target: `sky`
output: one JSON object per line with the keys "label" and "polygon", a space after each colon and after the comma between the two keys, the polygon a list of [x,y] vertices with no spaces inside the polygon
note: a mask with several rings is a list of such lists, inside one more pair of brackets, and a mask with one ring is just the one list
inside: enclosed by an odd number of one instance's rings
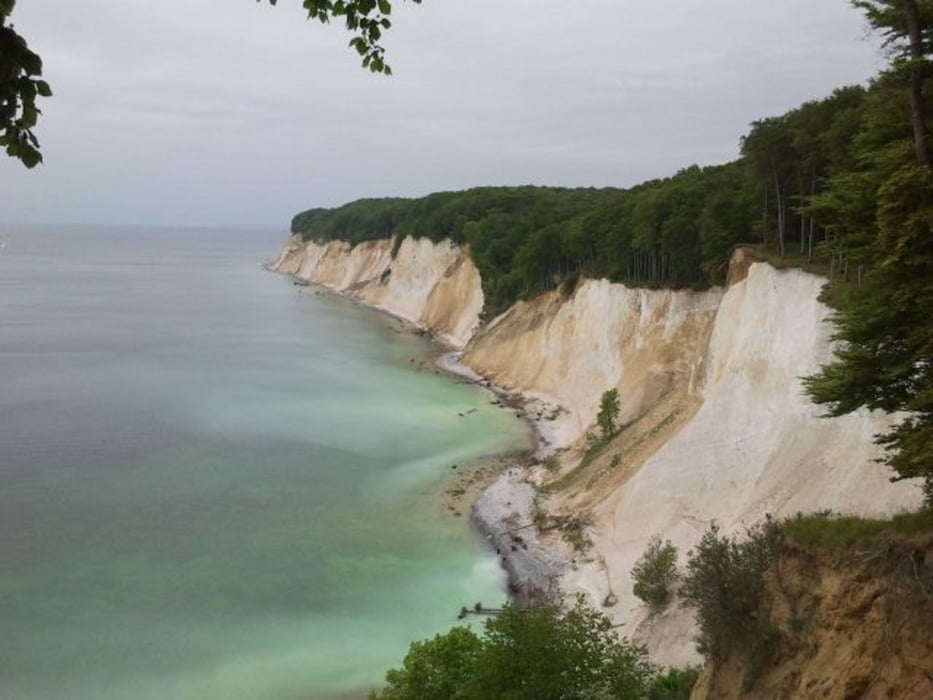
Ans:
{"label": "sky", "polygon": [[309,207],[334,206],[363,197],[412,196],[483,185],[628,186],[690,166],[732,161],[749,123],[825,96],[841,85],[866,82],[884,63],[860,13],[846,0],[427,0],[420,5],[394,1],[393,26],[382,42],[395,75],[387,77],[364,72],[342,25],[307,22],[298,0],[281,0],[274,9],[264,0],[19,0],[10,21],[44,59],[44,75],[55,95],[43,102],[38,134],[46,162],[32,170],[0,156],[0,223],[53,223],[287,227],[292,215]]}

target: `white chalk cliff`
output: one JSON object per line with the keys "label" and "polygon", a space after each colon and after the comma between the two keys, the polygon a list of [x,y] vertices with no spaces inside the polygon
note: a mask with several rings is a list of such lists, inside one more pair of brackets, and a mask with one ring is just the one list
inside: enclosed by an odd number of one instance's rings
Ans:
{"label": "white chalk cliff", "polygon": [[371,241],[352,246],[340,240],[325,243],[303,242],[299,236],[291,236],[270,268],[339,292],[405,320],[431,333],[454,348],[462,348],[478,329],[483,300],[480,275],[467,253],[449,240],[435,244],[427,239],[404,238],[393,259],[391,239]]}
{"label": "white chalk cliff", "polygon": [[[867,515],[886,515],[921,503],[916,483],[889,483],[890,470],[874,462],[880,453],[872,438],[888,426],[886,416],[865,411],[829,420],[804,394],[800,380],[830,358],[828,308],[817,300],[824,279],[798,270],[780,270],[737,254],[728,288],[702,292],[634,289],[602,280],[586,280],[564,299],[557,291],[517,304],[483,327],[480,322],[483,299],[480,277],[467,252],[452,243],[405,238],[393,260],[390,240],[359,244],[303,242],[292,236],[272,268],[336,290],[423,327],[463,352],[462,363],[496,383],[537,399],[551,407],[542,432],[553,448],[562,448],[561,488],[552,490],[545,505],[553,512],[588,512],[594,549],[562,577],[566,592],[585,591],[597,604],[613,593],[618,602],[606,610],[629,636],[647,644],[657,662],[681,664],[694,661],[691,616],[679,607],[650,619],[631,591],[630,569],[654,534],[673,541],[683,557],[714,520],[728,533],[739,533],[768,514],[779,516],[824,509]],[[623,429],[604,449],[581,462],[603,391],[615,387],[620,392]]]}

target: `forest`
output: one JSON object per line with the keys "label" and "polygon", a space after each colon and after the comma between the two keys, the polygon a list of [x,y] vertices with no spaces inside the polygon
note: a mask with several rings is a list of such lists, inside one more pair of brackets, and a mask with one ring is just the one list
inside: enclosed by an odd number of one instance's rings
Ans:
{"label": "forest", "polygon": [[556,287],[571,292],[578,277],[601,277],[632,286],[702,288],[724,282],[731,250],[742,243],[776,264],[798,266],[825,274],[830,282],[825,297],[836,309],[836,359],[804,382],[812,398],[837,416],[863,407],[905,413],[893,430],[877,439],[889,450],[887,461],[899,478],[923,477],[928,503],[933,503],[933,292],[933,172],[929,150],[933,32],[933,3],[854,0],[883,40],[890,64],[866,86],[848,86],[782,114],[754,121],[740,141],[740,157],[724,165],[686,167],[673,176],[624,189],[572,189],[537,187],[480,187],[461,192],[441,192],[417,199],[365,199],[334,209],[312,209],[294,216],[291,229],[307,240],[343,239],[352,243],[394,237],[397,246],[405,235],[466,244],[482,276],[487,318],[516,301]]}
{"label": "forest", "polygon": [[873,197],[864,196],[911,154],[909,119],[905,119],[906,101],[893,99],[900,88],[893,79],[881,76],[869,87],[842,87],[823,100],[809,102],[785,114],[755,122],[741,141],[741,157],[725,165],[685,168],[671,177],[649,181],[628,189],[571,189],[540,187],[481,187],[459,192],[440,192],[417,199],[364,199],[333,209],[311,209],[293,217],[292,231],[313,240],[343,239],[352,242],[410,235],[467,244],[482,276],[488,312],[496,313],[515,301],[558,286],[578,276],[601,277],[636,286],[703,287],[723,282],[730,250],[737,244],[758,244],[782,257],[804,258],[809,263],[831,265],[843,275],[855,275],[857,266],[866,263],[864,234],[874,220]]}

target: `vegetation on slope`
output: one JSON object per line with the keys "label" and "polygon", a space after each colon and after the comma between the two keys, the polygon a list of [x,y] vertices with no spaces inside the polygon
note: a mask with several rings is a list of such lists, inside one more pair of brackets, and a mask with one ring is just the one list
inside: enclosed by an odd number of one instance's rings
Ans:
{"label": "vegetation on slope", "polygon": [[689,555],[681,595],[696,614],[699,630],[698,649],[709,662],[701,680],[699,697],[922,697],[905,689],[928,685],[926,660],[933,651],[929,622],[933,599],[933,510],[903,515],[888,521],[819,515],[794,517],[780,522],[768,521],[750,531],[745,539],[729,538],[713,526]]}
{"label": "vegetation on slope", "polygon": [[492,698],[507,700],[555,700],[615,698],[621,700],[686,700],[696,678],[696,671],[671,669],[663,673],[648,661],[645,650],[619,638],[604,615],[578,602],[574,607],[564,613],[554,606],[524,610],[509,606],[486,621],[484,634],[478,635],[467,627],[455,627],[447,633],[412,645],[400,668],[386,673],[387,687],[369,696],[374,700],[485,700]]}

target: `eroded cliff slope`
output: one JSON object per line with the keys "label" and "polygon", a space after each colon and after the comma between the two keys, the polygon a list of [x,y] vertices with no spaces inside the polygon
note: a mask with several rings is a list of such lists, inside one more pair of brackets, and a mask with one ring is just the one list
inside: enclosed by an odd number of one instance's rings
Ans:
{"label": "eroded cliff slope", "polygon": [[354,246],[342,241],[331,241],[326,243],[304,242],[297,234],[287,241],[271,269],[338,291],[369,305],[406,320],[430,332],[454,348],[461,348],[477,330],[483,305],[483,294],[479,273],[466,251],[448,241],[434,243],[426,239],[404,238],[393,256],[391,239],[364,242]]}
{"label": "eroded cliff slope", "polygon": [[775,636],[774,652],[763,660],[752,659],[746,651],[738,648],[718,663],[707,665],[693,693],[692,700],[739,700],[743,698],[794,698],[814,700],[880,699],[923,700],[933,697],[933,540],[928,536],[893,536],[866,541],[857,546],[834,551],[786,543],[766,581],[765,596]]}
{"label": "eroded cliff slope", "polygon": [[[815,371],[830,355],[828,308],[817,300],[824,279],[796,270],[778,270],[737,254],[727,288],[702,292],[634,289],[602,280],[585,280],[564,297],[556,291],[517,304],[482,328],[479,320],[483,302],[480,277],[467,252],[448,242],[405,239],[393,260],[390,241],[316,244],[292,238],[273,267],[340,291],[416,323],[463,350],[462,362],[497,384],[541,400],[541,428],[551,447],[561,449],[558,473],[536,472],[542,506],[553,515],[587,516],[592,546],[561,579],[565,592],[583,591],[595,602],[613,602],[606,610],[630,637],[647,644],[657,662],[680,664],[695,662],[692,614],[676,606],[663,615],[650,617],[632,593],[630,569],[654,534],[673,541],[683,557],[714,520],[730,535],[770,514],[778,516],[821,509],[880,516],[920,504],[920,489],[913,483],[890,484],[888,470],[873,461],[880,455],[872,437],[887,426],[885,416],[864,412],[827,420],[805,395],[799,378]],[[593,426],[602,392],[612,387],[620,391],[622,430],[609,442],[594,449],[584,436]]]}

